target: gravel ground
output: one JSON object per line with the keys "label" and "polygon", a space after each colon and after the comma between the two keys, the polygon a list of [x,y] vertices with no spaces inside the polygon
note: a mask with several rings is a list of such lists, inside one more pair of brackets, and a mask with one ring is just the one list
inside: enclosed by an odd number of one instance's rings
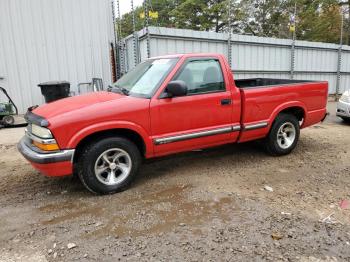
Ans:
{"label": "gravel ground", "polygon": [[[207,150],[192,152],[145,162],[138,177],[129,190],[112,196],[95,196],[86,191],[77,180],[70,178],[47,178],[35,171],[17,152],[15,144],[23,134],[23,128],[0,130],[0,261],[115,261],[119,260],[144,261],[350,261],[350,212],[348,208],[350,175],[350,127],[332,115],[325,123],[303,130],[299,145],[293,153],[284,157],[274,158],[265,154],[257,143],[225,146]],[[334,112],[335,103],[329,103],[330,111]]]}

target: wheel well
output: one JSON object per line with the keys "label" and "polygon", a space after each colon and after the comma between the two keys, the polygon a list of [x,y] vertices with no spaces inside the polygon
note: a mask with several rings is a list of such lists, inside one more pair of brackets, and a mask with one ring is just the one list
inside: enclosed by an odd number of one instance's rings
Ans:
{"label": "wheel well", "polygon": [[97,141],[95,140],[100,139],[117,136],[126,138],[135,143],[135,144],[138,148],[140,150],[140,154],[144,156],[146,151],[146,147],[144,142],[141,136],[136,132],[132,130],[128,129],[110,129],[112,130],[107,130],[94,133],[89,135],[80,141],[77,146],[75,152],[74,156],[73,163],[77,163],[76,162],[85,146],[92,142],[93,141]]}
{"label": "wheel well", "polygon": [[294,115],[298,120],[298,121],[302,121],[304,119],[305,115],[304,109],[300,107],[291,107],[287,108],[281,111],[279,114],[283,113],[288,114]]}

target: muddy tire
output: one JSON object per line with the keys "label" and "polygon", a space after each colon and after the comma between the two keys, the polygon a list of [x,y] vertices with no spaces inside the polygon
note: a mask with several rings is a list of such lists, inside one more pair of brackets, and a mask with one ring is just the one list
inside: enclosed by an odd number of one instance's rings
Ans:
{"label": "muddy tire", "polygon": [[268,153],[274,156],[279,156],[286,155],[292,152],[296,146],[299,139],[300,133],[300,127],[298,119],[294,115],[282,113],[278,115],[274,122],[268,135],[265,139],[264,143],[266,149]]}
{"label": "muddy tire", "polygon": [[78,161],[76,169],[80,180],[85,187],[91,192],[99,194],[111,194],[123,191],[128,188],[128,187],[137,174],[142,159],[140,152],[135,144],[129,140],[121,137],[110,137],[95,142],[87,146],[83,149]]}

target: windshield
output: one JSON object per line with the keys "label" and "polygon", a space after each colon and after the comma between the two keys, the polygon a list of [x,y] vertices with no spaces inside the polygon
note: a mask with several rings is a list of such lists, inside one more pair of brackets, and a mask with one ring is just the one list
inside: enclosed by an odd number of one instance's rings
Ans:
{"label": "windshield", "polygon": [[178,59],[176,58],[166,59],[151,59],[144,62],[138,65],[132,70],[126,74],[120,79],[115,83],[111,86],[120,90],[125,94],[139,96],[149,98],[153,95],[153,93],[159,86],[164,79],[176,63]]}

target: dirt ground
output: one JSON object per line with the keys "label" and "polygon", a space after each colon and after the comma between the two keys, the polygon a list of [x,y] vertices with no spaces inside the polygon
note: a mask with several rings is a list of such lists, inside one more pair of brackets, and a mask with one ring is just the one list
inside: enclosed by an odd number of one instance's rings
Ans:
{"label": "dirt ground", "polygon": [[[288,156],[276,158],[268,156],[256,143],[233,145],[188,153],[145,162],[138,177],[129,190],[112,196],[96,196],[86,191],[78,181],[69,177],[56,179],[44,177],[34,170],[17,152],[15,144],[23,134],[23,129],[0,129],[0,261],[125,261],[346,261],[350,261],[350,206],[350,189],[350,127],[332,115],[325,123],[303,130],[299,144],[294,152]],[[334,114],[335,104],[330,103],[329,110]]]}

